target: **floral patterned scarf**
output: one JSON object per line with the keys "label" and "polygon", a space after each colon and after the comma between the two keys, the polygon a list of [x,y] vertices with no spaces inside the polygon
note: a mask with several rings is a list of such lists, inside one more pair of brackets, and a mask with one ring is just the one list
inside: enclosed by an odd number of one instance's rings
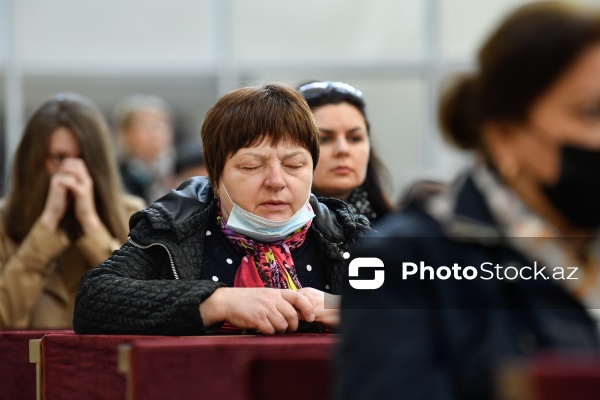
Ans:
{"label": "floral patterned scarf", "polygon": [[302,287],[298,279],[291,253],[291,251],[299,247],[304,243],[308,229],[312,220],[282,240],[269,243],[258,242],[247,236],[236,232],[225,227],[227,222],[221,213],[220,201],[217,207],[217,222],[223,234],[237,247],[241,248],[248,256],[243,257],[234,280],[234,287],[263,287],[295,290]]}

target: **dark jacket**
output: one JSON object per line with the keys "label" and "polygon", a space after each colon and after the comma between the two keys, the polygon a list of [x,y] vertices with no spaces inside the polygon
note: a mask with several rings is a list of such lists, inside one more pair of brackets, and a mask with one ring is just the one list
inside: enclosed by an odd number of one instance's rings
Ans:
{"label": "dark jacket", "polygon": [[[77,333],[198,335],[208,333],[199,312],[199,305],[224,283],[200,279],[202,271],[201,264],[207,226],[215,221],[217,202],[207,177],[197,177],[186,181],[179,189],[168,194],[146,209],[134,214],[130,221],[130,236],[127,242],[108,259],[83,277],[77,294],[73,325]],[[365,218],[353,215],[344,203],[338,200],[321,198],[321,203],[312,195],[310,201],[316,215],[309,231],[326,257],[325,278],[333,293],[340,293],[340,280],[348,261],[343,256],[358,236],[370,228]]]}
{"label": "dark jacket", "polygon": [[343,291],[340,331],[342,337],[336,360],[339,383],[336,394],[338,399],[437,399],[477,400],[494,398],[494,380],[504,362],[525,357],[545,349],[554,349],[599,352],[599,343],[596,323],[578,301],[553,280],[485,280],[429,279],[402,275],[402,262],[423,263],[437,271],[443,266],[475,266],[479,276],[490,276],[481,270],[481,264],[487,262],[507,267],[531,266],[533,262],[511,248],[499,230],[481,194],[467,173],[449,189],[427,205],[438,204],[434,209],[411,204],[399,214],[391,214],[374,226],[378,237],[367,239],[353,255],[357,257],[377,257],[384,262],[385,282],[381,288],[374,290],[357,290],[347,286]]}

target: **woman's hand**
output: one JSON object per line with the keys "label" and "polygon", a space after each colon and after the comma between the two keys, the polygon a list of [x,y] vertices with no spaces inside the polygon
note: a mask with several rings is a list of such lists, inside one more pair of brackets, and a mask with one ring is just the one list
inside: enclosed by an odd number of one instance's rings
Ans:
{"label": "woman's hand", "polygon": [[47,227],[51,232],[55,232],[60,222],[63,218],[69,205],[69,200],[68,196],[69,188],[75,184],[75,178],[68,174],[57,172],[51,176],[50,181],[49,188],[44,208],[40,217],[41,223]]}
{"label": "woman's hand", "polygon": [[65,158],[61,163],[58,170],[52,177],[47,201],[42,220],[46,222],[48,227],[54,231],[64,216],[67,208],[70,206],[67,193],[71,194],[74,200],[74,211],[75,217],[79,223],[83,232],[88,235],[100,226],[101,222],[96,210],[94,196],[93,185],[93,181],[90,176],[84,161],[78,158]]}
{"label": "woman's hand", "polygon": [[298,292],[305,296],[310,301],[314,308],[315,317],[315,321],[331,327],[337,326],[339,322],[339,309],[341,296],[337,295],[333,295],[316,289],[314,288],[306,287],[298,290]]}
{"label": "woman's hand", "polygon": [[315,321],[315,311],[309,299],[296,291],[285,289],[257,288],[219,288],[200,305],[200,310],[205,326],[225,321],[240,329],[255,329],[264,334],[271,334],[297,330],[299,322],[299,317],[310,322]]}
{"label": "woman's hand", "polygon": [[61,164],[59,173],[67,174],[73,177],[72,184],[69,188],[74,197],[75,201],[74,208],[75,216],[79,222],[84,233],[89,234],[100,226],[101,222],[96,210],[95,203],[93,185],[93,181],[87,169],[85,162],[79,158],[65,158]]}

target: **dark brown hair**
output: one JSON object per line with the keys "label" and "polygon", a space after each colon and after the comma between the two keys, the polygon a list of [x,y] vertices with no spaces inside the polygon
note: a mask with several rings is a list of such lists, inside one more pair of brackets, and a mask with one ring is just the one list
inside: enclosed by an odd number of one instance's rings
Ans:
{"label": "dark brown hair", "polygon": [[315,167],[319,156],[319,133],[310,110],[303,98],[292,88],[279,84],[268,84],[260,87],[246,87],[235,90],[221,97],[207,113],[201,130],[205,165],[213,187],[217,187],[226,161],[241,148],[257,145],[266,139],[275,145],[282,141],[288,141],[307,149],[311,155]]}
{"label": "dark brown hair", "polygon": [[95,203],[99,217],[113,236],[123,241],[127,238],[128,228],[127,224],[128,218],[123,204],[122,191],[113,155],[108,128],[101,111],[89,100],[79,95],[67,93],[57,95],[40,106],[29,119],[14,157],[9,193],[7,197],[5,221],[5,228],[9,236],[18,243],[23,240],[44,209],[50,181],[50,175],[46,169],[50,136],[59,127],[67,128],[77,139],[81,148],[81,156],[93,181]]}
{"label": "dark brown hair", "polygon": [[560,2],[536,2],[519,8],[509,15],[491,35],[478,54],[478,73],[460,76],[447,89],[440,100],[439,117],[440,126],[449,141],[462,149],[481,149],[481,128],[486,121],[509,122],[526,122],[533,105],[568,67],[572,65],[581,54],[593,44],[600,42],[600,13]]}
{"label": "dark brown hair", "polygon": [[[335,104],[347,103],[355,107],[363,116],[367,130],[367,134],[371,136],[370,124],[366,112],[366,105],[361,92],[349,85],[341,82],[330,82],[310,81],[302,84],[297,87],[300,93],[304,95],[309,106],[312,111],[327,105]],[[384,186],[389,186],[389,174],[374,147],[371,145],[370,147],[365,180],[363,184],[378,215],[382,215],[395,209],[391,201],[384,190]],[[324,84],[321,91],[312,90],[309,92],[302,91],[303,88],[320,83]]]}

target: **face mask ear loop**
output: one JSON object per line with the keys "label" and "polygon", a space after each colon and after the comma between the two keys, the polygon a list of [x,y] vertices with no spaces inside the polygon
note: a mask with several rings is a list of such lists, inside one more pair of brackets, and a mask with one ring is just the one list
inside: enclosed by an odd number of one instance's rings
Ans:
{"label": "face mask ear loop", "polygon": [[[312,179],[311,182],[311,186],[310,184],[308,194],[306,202],[303,206],[304,207],[310,206],[310,200],[312,192]],[[312,210],[312,207],[308,208]]]}
{"label": "face mask ear loop", "polygon": [[[224,181],[221,181],[224,190],[228,198],[232,204],[233,205],[235,205],[233,201],[228,193],[228,192],[223,182]],[[221,210],[225,215],[227,221],[229,218],[229,214],[228,214],[223,206],[221,206]]]}

